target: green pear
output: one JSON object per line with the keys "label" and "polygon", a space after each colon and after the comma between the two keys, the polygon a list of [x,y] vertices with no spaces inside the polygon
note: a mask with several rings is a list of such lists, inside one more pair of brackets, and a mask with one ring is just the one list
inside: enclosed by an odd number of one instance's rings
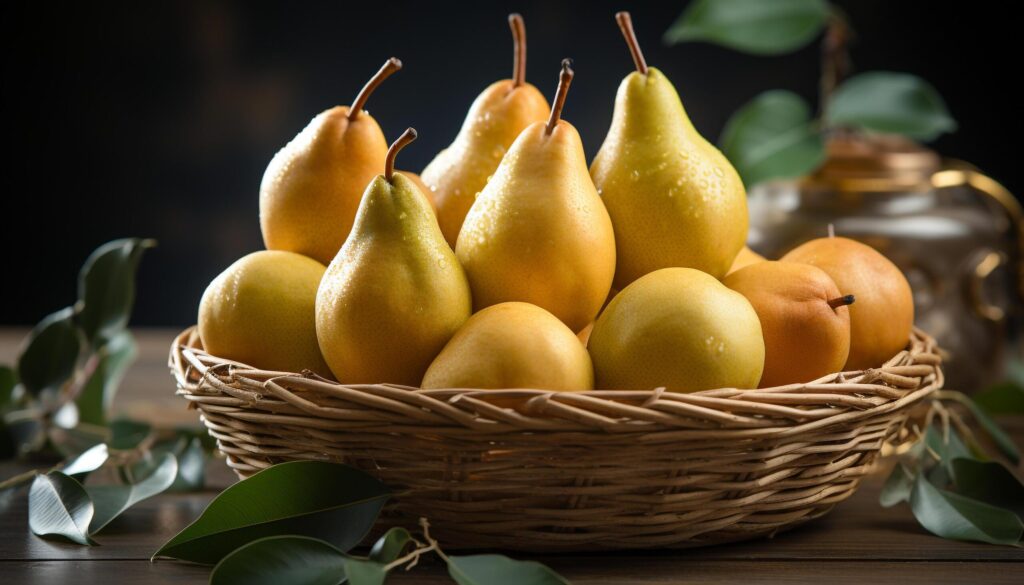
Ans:
{"label": "green pear", "polygon": [[628,12],[615,15],[631,50],[637,70],[623,80],[618,90],[610,130],[590,168],[591,175],[615,227],[617,262],[614,287],[621,289],[645,274],[665,267],[685,267],[698,269],[719,278],[726,274],[745,242],[748,228],[748,214],[744,187],[740,177],[724,155],[699,134],[688,117],[674,87],[659,70],[647,66],[635,37]]}
{"label": "green pear", "polygon": [[349,237],[327,269],[316,295],[316,334],[323,357],[338,380],[344,383],[393,383],[417,386],[431,362],[470,315],[472,305],[469,286],[462,268],[440,230],[429,201],[413,180],[393,170],[396,153],[417,136],[411,127],[389,148],[385,162],[385,173],[374,178],[365,190]]}

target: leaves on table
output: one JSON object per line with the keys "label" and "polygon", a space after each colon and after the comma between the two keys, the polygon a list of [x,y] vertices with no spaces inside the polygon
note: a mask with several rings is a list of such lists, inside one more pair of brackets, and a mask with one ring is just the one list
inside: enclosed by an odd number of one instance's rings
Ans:
{"label": "leaves on table", "polygon": [[93,501],[95,513],[89,526],[89,532],[93,534],[97,533],[128,508],[141,501],[164,491],[174,482],[178,468],[176,459],[172,454],[168,453],[163,455],[162,459],[152,474],[137,483],[132,484],[87,486],[86,491]]}
{"label": "leaves on table", "polygon": [[1024,525],[1019,517],[1009,510],[984,503],[950,491],[940,489],[931,484],[924,475],[920,474],[916,478],[910,500],[911,507],[915,517],[922,526],[934,534],[944,538],[985,542],[994,544],[1015,545],[1019,542],[1024,531]]}
{"label": "leaves on table", "polygon": [[403,551],[409,543],[413,541],[411,534],[405,528],[399,527],[393,527],[378,539],[371,549],[369,555],[369,560],[386,564],[391,562],[400,557]]}
{"label": "leaves on table", "polygon": [[519,561],[501,555],[488,554],[466,556],[448,556],[449,575],[460,585],[566,585],[568,581],[543,564],[533,561]]}
{"label": "leaves on table", "polygon": [[898,462],[887,479],[880,493],[879,500],[880,504],[884,507],[891,507],[905,501],[909,500],[913,486],[914,481],[914,477],[901,462]]}
{"label": "leaves on table", "polygon": [[987,413],[992,415],[1003,414],[1024,414],[1024,386],[1014,381],[1006,381],[994,385],[973,397],[974,402]]}
{"label": "leaves on table", "polygon": [[152,431],[152,426],[146,423],[125,418],[121,418],[114,421],[110,424],[110,439],[107,444],[111,450],[124,451],[132,450],[138,447],[142,442],[148,438]]}
{"label": "leaves on table", "polygon": [[347,577],[349,585],[382,585],[385,581],[387,572],[385,565],[371,560],[352,557],[345,557],[344,561],[345,573]]}
{"label": "leaves on table", "polygon": [[85,262],[79,274],[78,294],[80,305],[78,321],[88,341],[94,346],[102,345],[125,329],[134,303],[135,291],[135,276],[139,261],[144,251],[156,245],[154,239],[126,238],[109,242],[96,249]]}
{"label": "leaves on table", "polygon": [[214,568],[210,576],[210,585],[278,585],[283,583],[309,585],[336,585],[345,580],[345,555],[329,543],[315,538],[293,535],[283,535],[263,538],[252,541],[227,554]]}
{"label": "leaves on table", "polygon": [[1019,517],[1024,518],[1024,486],[1019,479],[1000,463],[992,461],[982,461],[966,458],[956,458],[953,462],[953,477],[957,492],[967,497],[1013,511]]}
{"label": "leaves on table", "polygon": [[176,492],[184,492],[202,489],[205,483],[205,473],[208,455],[200,439],[194,436],[177,434],[172,438],[160,441],[155,444],[148,450],[142,454],[142,458],[127,468],[122,468],[122,477],[128,479],[148,476],[160,464],[163,454],[172,454],[177,459],[178,469],[176,477],[167,491]]}
{"label": "leaves on table", "polygon": [[95,513],[93,503],[85,489],[77,480],[59,471],[54,471],[47,474],[36,476],[29,491],[29,525],[32,532],[42,537],[59,536],[80,544],[87,545],[95,544],[89,536],[89,526]]}
{"label": "leaves on table", "polygon": [[882,132],[902,134],[921,141],[930,141],[945,133],[954,131],[957,125],[949,113],[943,100],[934,87],[924,80],[911,74],[881,71],[873,71],[859,74],[843,82],[835,91],[826,109],[826,122],[831,126],[852,126]]}
{"label": "leaves on table", "polygon": [[67,475],[74,477],[82,482],[88,474],[98,469],[108,460],[109,456],[108,450],[106,444],[99,444],[94,446],[82,453],[65,465],[61,471]]}
{"label": "leaves on table", "polygon": [[389,493],[383,484],[359,470],[340,464],[315,461],[294,461],[275,465],[231,486],[214,499],[199,518],[162,546],[154,555],[178,558],[199,563],[213,564],[241,545],[260,538],[285,534],[296,534],[325,540],[345,552],[360,542],[372,526]]}
{"label": "leaves on table", "polygon": [[981,408],[968,397],[963,396],[962,403],[966,405],[974,418],[980,425],[985,432],[991,438],[1002,454],[1015,464],[1019,464],[1021,459],[1021,455],[1012,438],[1002,429],[998,423],[994,420]]}
{"label": "leaves on table", "polygon": [[813,40],[823,28],[829,16],[829,6],[825,0],[773,0],[769,2],[762,0],[696,0],[689,4],[682,14],[665,33],[664,40],[668,45],[688,41],[707,41],[740,51],[761,55],[776,55],[796,50]]}
{"label": "leaves on table", "polygon": [[22,384],[30,395],[37,397],[45,393],[54,393],[73,376],[81,348],[81,340],[79,332],[74,323],[74,310],[69,307],[45,317],[29,334],[27,343],[18,360],[18,372]]}
{"label": "leaves on table", "polygon": [[792,92],[781,90],[773,90],[761,94],[735,112],[725,125],[720,141],[722,152],[734,165],[748,187],[769,179],[798,177],[806,174],[817,168],[825,159],[824,139],[811,118],[810,108],[802,98]]}
{"label": "leaves on table", "polygon": [[80,421],[94,425],[103,426],[107,424],[106,416],[118,388],[128,368],[137,356],[137,348],[133,337],[129,331],[123,330],[112,336],[108,342],[98,350],[96,358],[98,360],[95,368],[76,399]]}

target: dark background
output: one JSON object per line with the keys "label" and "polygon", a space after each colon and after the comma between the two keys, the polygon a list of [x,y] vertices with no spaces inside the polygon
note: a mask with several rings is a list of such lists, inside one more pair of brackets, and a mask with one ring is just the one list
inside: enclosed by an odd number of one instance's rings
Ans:
{"label": "dark background", "polygon": [[[0,210],[4,280],[0,280],[0,324],[28,324],[74,300],[76,270],[94,246],[127,235],[158,238],[160,246],[146,255],[140,272],[135,324],[184,326],[193,323],[199,298],[208,281],[235,259],[262,246],[258,221],[258,189],[265,164],[317,111],[348,102],[389,55],[401,58],[406,66],[375,93],[368,106],[391,141],[410,124],[420,131],[420,139],[402,153],[401,167],[418,171],[454,137],[472,100],[490,82],[511,75],[512,53],[506,15],[513,10],[525,15],[529,39],[529,80],[551,98],[561,57],[573,56],[577,75],[563,115],[580,130],[589,158],[595,154],[609,126],[615,89],[633,65],[612,16],[616,10],[630,9],[648,62],[662,69],[677,87],[698,130],[715,139],[731,112],[764,89],[788,88],[814,100],[818,69],[817,44],[786,57],[752,57],[707,44],[663,46],[659,39],[687,2],[293,2],[236,2],[7,3],[3,10],[3,134],[9,149],[0,164],[5,185]],[[984,0],[970,2],[852,0],[839,2],[859,34],[852,52],[855,68],[914,72],[935,84],[961,128],[933,144],[942,154],[973,162],[1019,195],[1024,191],[1020,147],[1019,20],[1013,3]]]}

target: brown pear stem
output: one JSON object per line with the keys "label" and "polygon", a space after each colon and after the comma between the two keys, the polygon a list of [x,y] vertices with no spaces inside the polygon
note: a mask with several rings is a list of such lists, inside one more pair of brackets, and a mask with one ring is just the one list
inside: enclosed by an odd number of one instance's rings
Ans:
{"label": "brown pear stem", "polygon": [[827,303],[831,308],[836,309],[842,306],[847,306],[853,304],[855,301],[855,296],[851,294],[829,300],[828,299]]}
{"label": "brown pear stem", "polygon": [[402,63],[398,58],[390,57],[377,73],[365,84],[356,97],[351,106],[347,117],[350,121],[356,119],[362,111],[366,102],[375,89],[387,78],[402,68]]}
{"label": "brown pear stem", "polygon": [[385,163],[385,178],[391,183],[395,172],[395,160],[399,151],[412,142],[418,137],[418,132],[411,127],[406,129],[403,133],[395,142],[391,144],[387,152]]}
{"label": "brown pear stem", "polygon": [[514,46],[513,87],[520,87],[525,83],[526,69],[526,48],[527,50],[525,25],[524,20],[520,14],[516,13],[509,14],[508,20],[512,31]]}
{"label": "brown pear stem", "polygon": [[628,46],[635,64],[637,71],[643,75],[647,75],[648,68],[636,37],[631,18],[630,13],[625,11],[616,13],[615,17]]}
{"label": "brown pear stem", "polygon": [[545,135],[550,135],[559,122],[569,88],[574,76],[571,59],[566,58],[562,60],[560,77],[552,107],[545,131]]}

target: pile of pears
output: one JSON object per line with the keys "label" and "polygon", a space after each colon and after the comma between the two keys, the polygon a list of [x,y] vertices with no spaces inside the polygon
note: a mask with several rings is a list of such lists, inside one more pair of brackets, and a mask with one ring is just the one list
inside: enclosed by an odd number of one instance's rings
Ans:
{"label": "pile of pears", "polygon": [[745,188],[730,162],[694,129],[670,80],[645,62],[628,13],[615,16],[635,65],[619,86],[609,133],[589,168],[579,133],[562,115],[574,73],[571,61],[563,60],[552,105],[526,78],[526,31],[520,15],[509,16],[514,42],[513,78],[494,82],[475,100],[457,137],[419,175],[396,169],[396,156],[418,136],[411,127],[390,145],[365,107],[374,91],[403,65],[392,57],[366,84],[349,107],[338,106],[321,113],[271,160],[260,186],[260,219],[266,250],[246,255],[210,283],[199,305],[198,330],[205,349],[212,354],[266,370],[311,373],[346,384],[391,384],[427,388],[525,388],[566,391],[663,388],[684,393],[722,387],[755,388],[808,382],[832,372],[877,367],[906,346],[913,322],[912,292],[904,276],[889,260],[867,245],[832,235],[806,243],[773,262],[745,248],[748,224]]}

